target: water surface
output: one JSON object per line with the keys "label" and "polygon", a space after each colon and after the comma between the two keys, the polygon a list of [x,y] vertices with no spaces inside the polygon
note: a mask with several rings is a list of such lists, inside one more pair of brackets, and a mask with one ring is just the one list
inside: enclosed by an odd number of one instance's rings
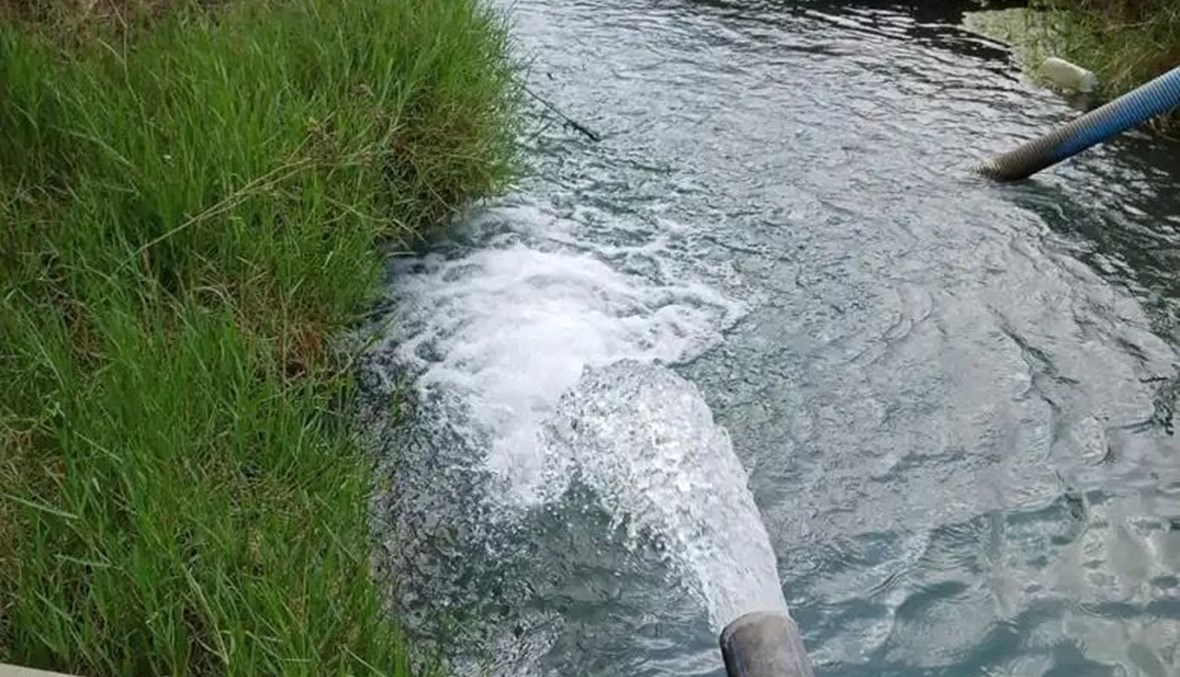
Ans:
{"label": "water surface", "polygon": [[[995,185],[970,175],[970,164],[1075,115],[1067,102],[1023,79],[1004,47],[955,27],[966,5],[696,0],[516,0],[506,8],[536,92],[606,138],[596,144],[535,107],[528,141],[531,175],[519,191],[470,215],[451,239],[391,264],[392,327],[373,359],[373,388],[413,392],[417,421],[386,437],[390,493],[374,505],[399,585],[397,601],[421,647],[444,643],[462,674],[532,675],[721,675],[715,639],[719,604],[788,603],[820,675],[1165,675],[1180,672],[1180,449],[1171,433],[1177,381],[1180,148],[1134,133],[1019,185]],[[775,563],[782,597],[734,589],[726,561],[761,561],[763,550]],[[593,442],[553,441],[566,419],[596,424]],[[628,360],[676,373],[594,371]]]}

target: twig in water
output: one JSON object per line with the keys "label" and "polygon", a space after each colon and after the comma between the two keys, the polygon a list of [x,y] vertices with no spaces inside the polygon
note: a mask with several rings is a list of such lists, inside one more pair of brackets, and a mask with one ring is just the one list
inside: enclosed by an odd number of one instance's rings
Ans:
{"label": "twig in water", "polygon": [[582,124],[571,118],[566,115],[554,105],[544,98],[534,92],[526,85],[520,83],[522,90],[530,96],[538,101],[551,111],[561,118],[570,126],[595,142],[600,142],[602,137]]}

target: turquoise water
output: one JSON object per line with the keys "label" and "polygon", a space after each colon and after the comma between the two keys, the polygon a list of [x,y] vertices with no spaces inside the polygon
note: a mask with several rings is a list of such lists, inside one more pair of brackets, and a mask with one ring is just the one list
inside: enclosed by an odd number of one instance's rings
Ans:
{"label": "turquoise water", "polygon": [[530,88],[605,138],[594,143],[536,106],[526,142],[532,173],[517,192],[471,213],[448,240],[390,266],[394,324],[369,366],[374,390],[408,389],[417,403],[417,422],[383,436],[392,490],[373,505],[400,587],[395,598],[421,648],[443,645],[462,675],[721,675],[715,632],[737,609],[786,602],[821,675],[1168,675],[1180,671],[1180,448],[1172,434],[1177,372],[1180,147],[1133,134],[1019,185],[998,186],[969,175],[970,165],[1076,114],[1065,101],[1023,79],[1004,47],[958,28],[960,7],[873,3],[653,0],[517,0],[506,7],[521,53],[533,60]]}

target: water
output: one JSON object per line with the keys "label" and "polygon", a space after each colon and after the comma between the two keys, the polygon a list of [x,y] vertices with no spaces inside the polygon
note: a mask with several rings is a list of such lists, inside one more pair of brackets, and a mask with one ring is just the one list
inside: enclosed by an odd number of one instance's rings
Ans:
{"label": "water", "polygon": [[747,485],[748,479],[725,431],[714,424],[709,408],[693,385],[662,368],[625,359],[605,367],[587,370],[584,378],[561,399],[543,442],[550,464],[550,501],[562,500],[562,479],[577,477],[583,480],[611,515],[630,520],[634,530],[644,530],[665,541],[668,565],[699,591],[703,608],[708,610],[712,627],[718,629],[745,613],[757,611],[787,612],[776,570],[775,555]]}
{"label": "water", "polygon": [[1004,48],[956,27],[963,4],[651,0],[515,0],[509,10],[520,47],[537,64],[531,87],[605,138],[596,144],[536,109],[529,145],[533,174],[518,192],[472,213],[448,240],[390,264],[391,323],[368,371],[372,391],[408,393],[411,422],[383,435],[385,492],[374,504],[375,523],[389,547],[378,563],[400,582],[394,598],[418,647],[446,646],[461,675],[721,675],[715,632],[724,617],[752,607],[788,605],[821,675],[1167,675],[1180,671],[1180,457],[1172,430],[1178,378],[1180,156],[1177,146],[1133,134],[1019,185],[1000,186],[969,176],[968,166],[1073,115],[1069,104],[1021,79]]}

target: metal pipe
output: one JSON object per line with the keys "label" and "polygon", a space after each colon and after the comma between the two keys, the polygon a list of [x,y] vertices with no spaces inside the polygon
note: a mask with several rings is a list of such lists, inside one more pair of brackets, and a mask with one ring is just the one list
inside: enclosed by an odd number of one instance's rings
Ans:
{"label": "metal pipe", "polygon": [[977,167],[977,171],[994,179],[1008,181],[1023,179],[1141,124],[1156,116],[1165,114],[1180,105],[1180,66],[1173,70],[1041,137],[1025,143],[1013,151],[995,156]]}
{"label": "metal pipe", "polygon": [[795,622],[785,614],[762,612],[752,612],[738,618],[724,628],[719,639],[728,677],[813,677],[812,669]]}

